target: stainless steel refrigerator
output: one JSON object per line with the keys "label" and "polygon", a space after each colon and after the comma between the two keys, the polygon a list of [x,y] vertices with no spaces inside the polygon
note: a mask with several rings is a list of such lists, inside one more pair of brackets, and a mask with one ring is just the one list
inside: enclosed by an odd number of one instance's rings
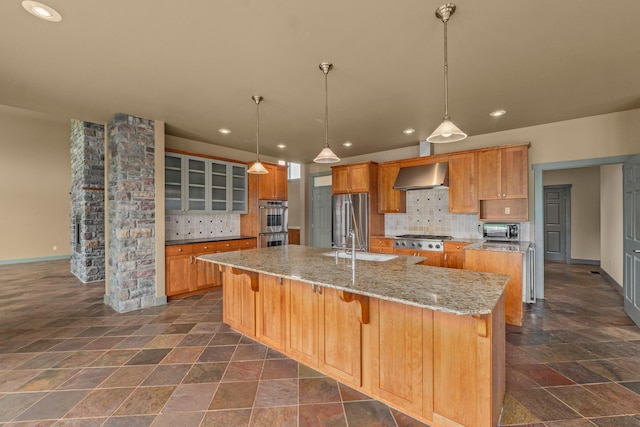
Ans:
{"label": "stainless steel refrigerator", "polygon": [[332,223],[333,235],[333,247],[340,249],[351,249],[352,245],[352,241],[350,235],[350,231],[355,232],[355,242],[356,250],[361,251],[368,251],[369,247],[368,231],[369,225],[369,198],[367,193],[358,193],[354,194],[344,194],[334,195],[332,199],[333,209]]}

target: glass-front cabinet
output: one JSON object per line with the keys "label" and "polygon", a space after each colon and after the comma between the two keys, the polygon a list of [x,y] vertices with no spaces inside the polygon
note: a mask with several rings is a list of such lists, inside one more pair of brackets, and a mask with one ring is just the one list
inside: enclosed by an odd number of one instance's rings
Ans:
{"label": "glass-front cabinet", "polygon": [[247,213],[247,165],[176,153],[166,152],[165,157],[165,211],[183,211]]}

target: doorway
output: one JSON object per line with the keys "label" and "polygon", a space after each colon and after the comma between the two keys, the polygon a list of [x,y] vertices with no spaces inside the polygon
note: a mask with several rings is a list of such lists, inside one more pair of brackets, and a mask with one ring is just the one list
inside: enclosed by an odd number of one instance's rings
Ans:
{"label": "doorway", "polygon": [[330,248],[332,244],[332,177],[331,172],[320,174],[312,174],[310,178],[311,201],[310,245],[316,247]]}
{"label": "doorway", "polygon": [[561,261],[569,264],[571,257],[571,247],[570,243],[571,229],[571,185],[553,185],[544,187],[544,260]]}

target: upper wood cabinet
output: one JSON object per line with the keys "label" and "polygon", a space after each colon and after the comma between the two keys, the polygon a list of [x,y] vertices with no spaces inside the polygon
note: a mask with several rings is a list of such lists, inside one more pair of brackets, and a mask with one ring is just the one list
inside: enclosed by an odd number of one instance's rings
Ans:
{"label": "upper wood cabinet", "polygon": [[366,162],[347,165],[336,166],[332,167],[332,193],[335,194],[369,192],[373,189],[377,189],[377,163],[371,162]]}
{"label": "upper wood cabinet", "polygon": [[397,177],[400,167],[400,162],[392,162],[379,165],[378,170],[378,213],[406,213],[406,191],[402,191],[394,189],[393,186]]}
{"label": "upper wood cabinet", "polygon": [[454,153],[449,156],[448,166],[449,174],[449,212],[454,213],[478,213],[478,165],[476,152],[465,152],[457,154]]}
{"label": "upper wood cabinet", "polygon": [[479,187],[479,200],[511,199],[527,198],[528,194],[528,145],[521,145],[502,148],[496,148],[485,150],[479,150],[478,155]]}
{"label": "upper wood cabinet", "polygon": [[288,200],[288,180],[287,167],[285,166],[266,163],[262,163],[269,172],[270,173],[258,176],[258,200]]}

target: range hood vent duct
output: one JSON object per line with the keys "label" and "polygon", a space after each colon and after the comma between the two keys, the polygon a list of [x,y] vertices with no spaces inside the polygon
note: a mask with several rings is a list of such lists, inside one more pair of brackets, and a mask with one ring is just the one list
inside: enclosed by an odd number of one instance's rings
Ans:
{"label": "range hood vent duct", "polygon": [[403,191],[421,189],[444,188],[448,187],[448,162],[441,162],[409,167],[405,167],[401,168],[394,184],[393,188]]}

